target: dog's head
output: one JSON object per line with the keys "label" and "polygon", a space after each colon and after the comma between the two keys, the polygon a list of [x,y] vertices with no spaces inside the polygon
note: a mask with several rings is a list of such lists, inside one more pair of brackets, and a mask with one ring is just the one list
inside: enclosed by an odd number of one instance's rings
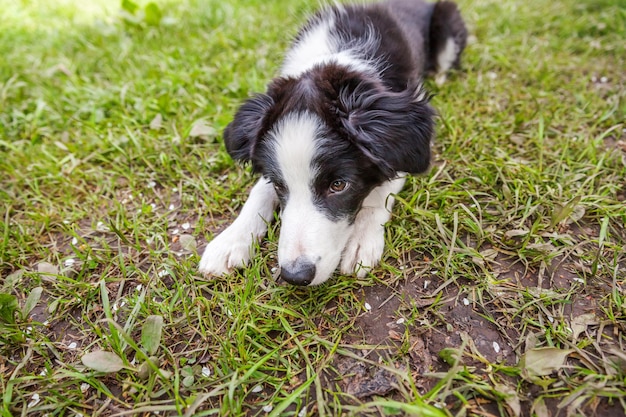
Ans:
{"label": "dog's head", "polygon": [[256,95],[243,104],[223,133],[227,150],[234,159],[252,162],[254,169],[274,184],[281,206],[281,228],[278,251],[282,279],[294,284],[315,285],[327,280],[339,264],[342,252],[350,236],[352,226],[365,198],[377,186],[401,173],[422,173],[429,167],[430,145],[434,128],[434,111],[428,103],[428,97],[420,88],[392,91],[373,77],[338,66],[327,65],[316,67],[297,78],[279,78],[270,84],[266,93]]}

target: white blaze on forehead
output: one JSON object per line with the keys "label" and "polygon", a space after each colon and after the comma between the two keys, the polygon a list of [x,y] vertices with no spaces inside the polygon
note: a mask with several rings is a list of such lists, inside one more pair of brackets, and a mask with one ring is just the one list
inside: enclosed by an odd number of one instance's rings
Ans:
{"label": "white blaze on forehead", "polygon": [[311,193],[310,185],[312,184],[315,172],[312,162],[316,152],[316,139],[322,122],[316,117],[308,113],[299,113],[297,114],[290,114],[277,123],[270,133],[273,140],[273,149],[275,161],[279,168],[284,181],[291,194]]}
{"label": "white blaze on forehead", "polygon": [[319,284],[327,279],[339,264],[341,253],[347,240],[349,225],[347,220],[335,222],[327,218],[322,209],[315,205],[313,186],[317,170],[313,164],[313,160],[318,150],[316,146],[322,124],[320,119],[309,113],[289,114],[276,125],[269,134],[273,139],[272,156],[280,171],[281,176],[287,189],[287,198],[281,212],[281,227],[278,248],[278,258],[281,266],[292,266],[301,260],[315,264],[316,274],[310,285]]}

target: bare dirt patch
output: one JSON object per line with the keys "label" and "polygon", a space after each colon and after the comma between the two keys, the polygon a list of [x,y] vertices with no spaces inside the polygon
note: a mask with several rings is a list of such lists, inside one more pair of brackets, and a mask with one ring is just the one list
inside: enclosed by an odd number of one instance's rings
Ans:
{"label": "bare dirt patch", "polygon": [[[476,283],[458,281],[441,289],[439,296],[434,292],[443,281],[436,276],[425,274],[401,281],[391,286],[377,285],[363,289],[362,300],[370,310],[360,315],[355,321],[353,331],[344,335],[343,341],[350,344],[370,346],[353,350],[354,356],[338,358],[335,363],[337,374],[328,378],[328,384],[336,384],[351,397],[364,401],[375,396],[394,397],[402,383],[394,369],[401,373],[407,367],[415,385],[424,393],[433,388],[444,374],[454,367],[446,356],[445,351],[461,350],[465,352],[459,363],[473,370],[473,374],[486,382],[497,379],[499,383],[492,386],[492,391],[472,397],[468,403],[459,402],[457,398],[450,397],[447,406],[454,414],[464,408],[471,415],[533,415],[534,400],[538,394],[536,386],[525,382],[521,376],[504,372],[494,377],[493,367],[501,369],[518,366],[521,356],[538,339],[543,339],[546,335],[532,333],[527,318],[512,311],[512,301],[506,298],[518,296],[525,291],[529,293],[528,303],[539,302],[543,290],[554,296],[559,308],[548,310],[547,320],[562,320],[566,323],[576,323],[576,317],[598,317],[584,324],[583,333],[599,340],[595,346],[581,351],[583,361],[589,361],[602,368],[602,356],[619,347],[618,327],[608,324],[604,327],[601,301],[612,289],[603,281],[591,282],[585,287],[580,286],[579,268],[572,259],[555,258],[547,267],[529,268],[499,256],[499,289],[510,289],[510,295],[502,290],[497,297],[490,295],[478,301],[470,291],[479,289]],[[589,397],[576,406],[588,415],[623,415],[622,405],[605,397]],[[511,408],[501,408],[495,399],[500,388],[497,384],[513,386],[520,383],[524,388],[518,397],[519,413]],[[546,401],[547,416],[567,415],[572,412],[564,402]],[[575,354],[568,361],[564,374],[571,374],[582,357]],[[406,317],[407,312],[418,310],[418,316]],[[558,311],[563,317],[550,317]]]}

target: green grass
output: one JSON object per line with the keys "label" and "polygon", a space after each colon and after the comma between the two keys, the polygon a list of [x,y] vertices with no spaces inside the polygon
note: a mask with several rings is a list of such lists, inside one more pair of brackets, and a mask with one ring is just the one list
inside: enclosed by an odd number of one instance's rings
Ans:
{"label": "green grass", "polygon": [[[593,2],[533,0],[507,2],[468,0],[458,1],[474,39],[465,52],[463,71],[450,74],[444,86],[428,81],[440,114],[433,171],[407,181],[387,230],[384,262],[365,279],[339,276],[321,287],[300,290],[273,281],[277,227],[272,228],[249,268],[209,282],[197,274],[198,249],[235,217],[254,179],[247,168],[234,165],[221,145],[221,132],[242,100],[263,88],[275,73],[289,40],[317,1],[157,1],[157,8],[141,3],[132,16],[119,2],[33,1],[4,2],[0,8],[0,391],[2,415],[323,415],[519,415],[610,415],[625,414],[626,335],[626,5],[622,0]],[[371,396],[358,396],[353,389],[380,382],[379,375],[390,388]],[[97,351],[111,352],[112,364],[100,358],[86,367],[80,358]]]}

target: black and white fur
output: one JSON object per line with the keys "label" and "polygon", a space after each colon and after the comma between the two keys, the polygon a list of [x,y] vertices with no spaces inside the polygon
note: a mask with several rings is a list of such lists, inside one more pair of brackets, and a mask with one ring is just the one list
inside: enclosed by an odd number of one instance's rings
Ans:
{"label": "black and white fur", "polygon": [[420,84],[422,76],[427,72],[441,73],[459,64],[460,55],[466,44],[467,31],[455,4],[446,0],[433,4],[417,0],[391,0],[380,3],[328,7],[313,17],[299,33],[287,54],[279,76],[270,83],[266,93],[256,95],[244,103],[224,132],[224,142],[229,153],[236,160],[251,161],[254,170],[261,175],[237,219],[206,247],[199,266],[201,273],[219,275],[248,264],[256,241],[263,237],[278,205],[281,209],[281,224],[278,251],[281,279],[296,285],[317,285],[326,281],[338,267],[343,274],[356,273],[361,276],[378,263],[384,250],[384,224],[389,220],[395,194],[403,187],[406,173],[424,173],[430,164],[430,145],[434,132],[434,111],[429,104],[429,97]]}

